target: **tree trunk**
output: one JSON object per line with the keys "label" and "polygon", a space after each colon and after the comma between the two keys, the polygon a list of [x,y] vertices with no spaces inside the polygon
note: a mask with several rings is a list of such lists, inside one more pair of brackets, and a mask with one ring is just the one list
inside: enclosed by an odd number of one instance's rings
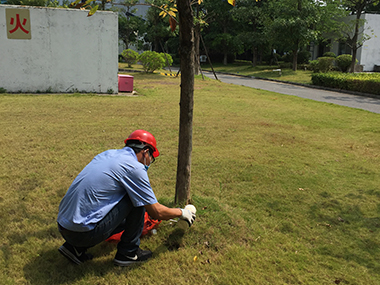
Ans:
{"label": "tree trunk", "polygon": [[194,50],[195,48],[194,54],[195,58],[194,67],[194,71],[195,75],[198,75],[200,70],[200,34],[201,30],[199,22],[195,27],[194,30]]}
{"label": "tree trunk", "polygon": [[293,71],[297,71],[297,61],[298,53],[298,49],[294,50],[293,51]]}
{"label": "tree trunk", "polygon": [[122,40],[125,45],[125,49],[128,49],[129,47],[129,43],[127,39],[122,39]]}
{"label": "tree trunk", "polygon": [[[200,39],[201,27],[199,21],[197,21],[197,23],[194,28],[194,53],[195,57],[194,70],[195,75],[198,75],[200,71]],[[199,4],[197,4],[196,13],[197,13],[196,17],[199,18]]]}
{"label": "tree trunk", "polygon": [[258,51],[257,47],[253,46],[252,49],[253,54],[252,61],[252,65],[254,68],[257,64]]}
{"label": "tree trunk", "polygon": [[355,69],[356,59],[358,47],[358,43],[359,27],[359,23],[362,11],[363,10],[358,10],[356,14],[356,18],[354,35],[352,39],[352,59],[350,67],[349,72],[354,73]]}
{"label": "tree trunk", "polygon": [[[223,65],[227,65],[228,63],[228,54],[227,41],[226,43],[223,39],[223,55],[224,53],[223,60]],[[224,34],[227,34],[227,29],[226,22],[223,27],[223,30]]]}
{"label": "tree trunk", "polygon": [[190,0],[178,0],[177,5],[179,17],[180,37],[180,62],[181,75],[180,116],[178,156],[175,201],[177,203],[188,203],[190,199],[191,157],[192,147],[192,132],[193,110],[194,78],[194,46],[193,23],[193,15]]}

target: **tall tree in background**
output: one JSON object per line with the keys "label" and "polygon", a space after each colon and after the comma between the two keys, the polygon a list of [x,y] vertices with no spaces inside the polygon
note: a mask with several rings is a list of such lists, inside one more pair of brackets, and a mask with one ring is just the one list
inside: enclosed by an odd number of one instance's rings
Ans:
{"label": "tall tree in background", "polygon": [[[118,29],[119,39],[121,39],[125,45],[127,50],[131,44],[139,44],[140,40],[146,31],[144,21],[141,17],[135,16],[136,8],[133,6],[139,1],[135,0],[129,0],[124,2],[124,7],[126,8],[121,9],[117,9],[119,13],[118,20]],[[116,9],[111,9],[114,10]]]}
{"label": "tall tree in background", "polygon": [[170,28],[168,21],[168,17],[164,19],[160,15],[161,10],[157,8],[165,5],[169,1],[163,0],[155,0],[151,1],[154,6],[150,7],[146,15],[146,33],[145,38],[147,42],[152,42],[152,51],[162,52],[166,52],[162,48],[164,44],[169,38],[173,36],[173,34]]}
{"label": "tall tree in background", "polygon": [[231,10],[235,8],[226,1],[218,0],[205,0],[204,3],[204,8],[207,12],[207,17],[208,27],[204,29],[205,39],[208,43],[207,45],[211,48],[220,52],[223,54],[223,64],[227,64],[228,55],[232,53],[238,52],[242,52],[243,45],[237,36],[236,36],[238,32],[235,26],[236,23],[233,18]]}
{"label": "tall tree in background", "polygon": [[237,7],[232,10],[233,19],[241,24],[238,27],[238,37],[247,49],[251,49],[252,53],[252,66],[256,66],[258,57],[259,53],[262,59],[263,50],[270,47],[269,38],[268,38],[264,28],[265,20],[268,16],[266,9],[266,0],[258,1],[244,0],[240,0]]}
{"label": "tall tree in background", "polygon": [[274,17],[272,24],[268,27],[271,31],[269,33],[273,35],[278,45],[281,45],[291,51],[293,55],[293,70],[297,71],[297,56],[299,50],[310,43],[310,41],[315,40],[318,34],[315,27],[319,20],[319,15],[316,2],[312,0],[283,0],[279,2],[275,0],[268,0],[270,1],[272,13]]}

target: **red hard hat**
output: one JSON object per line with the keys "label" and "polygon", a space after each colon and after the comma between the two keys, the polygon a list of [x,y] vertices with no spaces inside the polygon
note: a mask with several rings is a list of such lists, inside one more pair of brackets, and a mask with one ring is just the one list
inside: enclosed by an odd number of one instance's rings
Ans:
{"label": "red hard hat", "polygon": [[156,146],[156,140],[154,136],[150,133],[144,130],[135,130],[135,131],[131,133],[127,139],[125,139],[124,143],[128,143],[126,142],[130,140],[136,140],[145,143],[151,147],[152,147],[154,151],[153,154],[154,158],[158,157],[159,156],[159,152]]}

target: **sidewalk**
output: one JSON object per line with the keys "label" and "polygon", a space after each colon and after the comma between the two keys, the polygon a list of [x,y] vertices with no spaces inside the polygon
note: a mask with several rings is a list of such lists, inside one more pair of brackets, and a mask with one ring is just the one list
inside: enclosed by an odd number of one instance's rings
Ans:
{"label": "sidewalk", "polygon": [[[340,90],[336,90],[328,88],[310,85],[290,83],[271,79],[260,78],[260,79],[247,76],[227,74],[218,72],[216,74],[219,81],[226,83],[250,87],[252,88],[265,90],[287,95],[295,96],[307,99],[323,102],[335,104],[348,107],[366,110],[375,113],[380,114],[380,96]],[[214,74],[210,71],[206,70],[202,70],[204,76],[215,80]],[[172,73],[177,73],[179,69],[178,67],[171,67]]]}
{"label": "sidewalk", "polygon": [[[355,92],[346,92],[338,90],[334,90],[321,87],[289,83],[274,80],[260,79],[244,76],[216,73],[218,78],[221,82],[250,87],[274,92],[282,94],[290,95],[308,99],[340,105],[349,107],[361,109],[380,114],[380,97],[372,94],[363,94]],[[202,70],[203,74],[211,79],[215,79],[213,72]]]}

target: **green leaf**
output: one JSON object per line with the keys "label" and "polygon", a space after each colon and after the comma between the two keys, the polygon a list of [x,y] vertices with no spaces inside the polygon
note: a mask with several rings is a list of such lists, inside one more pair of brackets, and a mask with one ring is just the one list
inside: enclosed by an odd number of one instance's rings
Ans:
{"label": "green leaf", "polygon": [[89,12],[87,16],[88,17],[92,16],[94,13],[95,15],[95,13],[98,9],[99,5],[97,5],[93,7]]}
{"label": "green leaf", "polygon": [[71,7],[75,6],[82,0],[76,0],[76,1],[71,3],[70,6]]}

